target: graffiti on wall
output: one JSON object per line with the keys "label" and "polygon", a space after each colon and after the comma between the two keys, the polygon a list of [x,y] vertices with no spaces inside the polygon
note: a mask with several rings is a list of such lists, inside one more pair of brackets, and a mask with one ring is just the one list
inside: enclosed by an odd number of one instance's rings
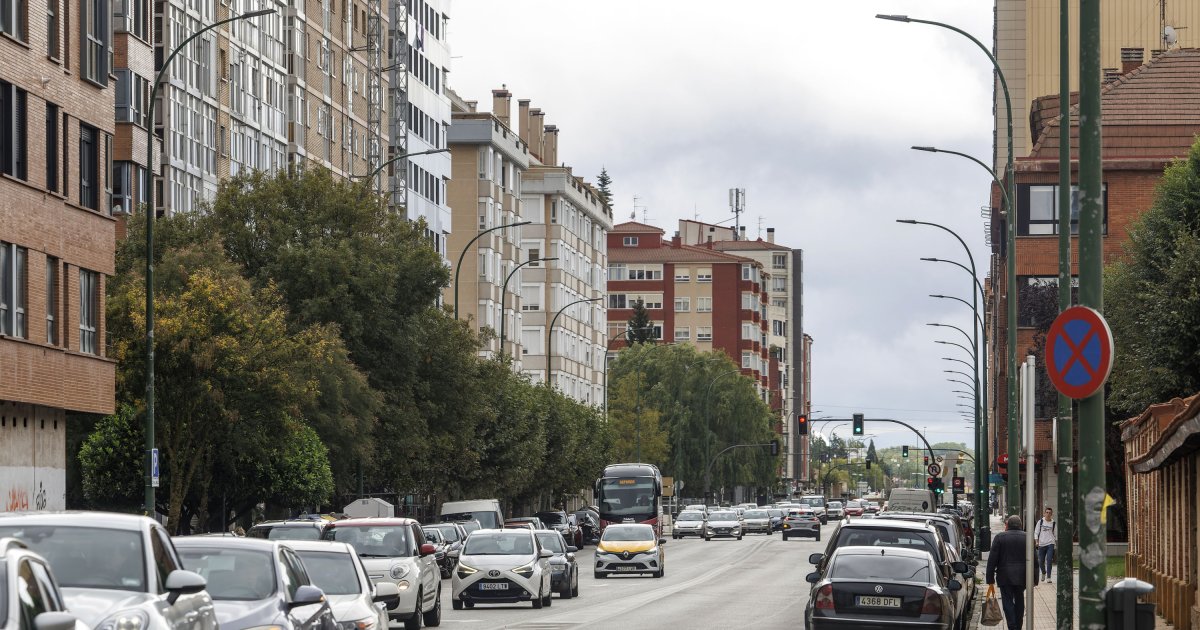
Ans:
{"label": "graffiti on wall", "polygon": [[0,466],[0,512],[10,512],[36,510],[65,510],[65,470],[57,468],[39,467],[10,467]]}

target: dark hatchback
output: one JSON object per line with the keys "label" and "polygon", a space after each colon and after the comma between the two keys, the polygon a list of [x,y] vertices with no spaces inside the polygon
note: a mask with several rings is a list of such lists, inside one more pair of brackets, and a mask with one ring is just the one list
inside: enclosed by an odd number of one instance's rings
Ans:
{"label": "dark hatchback", "polygon": [[554,592],[558,593],[561,599],[570,599],[579,595],[579,571],[575,553],[578,549],[574,545],[569,545],[558,531],[542,530],[534,532],[542,548],[553,553],[550,559],[551,577],[551,587]]}
{"label": "dark hatchback", "polygon": [[954,593],[963,588],[958,581],[944,578],[931,554],[927,551],[897,547],[852,547],[840,547],[834,552],[824,576],[814,571],[805,577],[814,587],[805,611],[805,627],[809,630],[845,629],[866,630],[880,630],[898,628],[914,628],[930,630],[952,630],[959,621],[955,616]]}

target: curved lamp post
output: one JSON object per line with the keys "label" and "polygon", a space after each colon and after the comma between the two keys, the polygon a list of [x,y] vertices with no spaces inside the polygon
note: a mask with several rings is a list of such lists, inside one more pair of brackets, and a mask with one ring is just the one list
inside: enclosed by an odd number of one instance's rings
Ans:
{"label": "curved lamp post", "polygon": [[653,326],[645,327],[628,327],[621,331],[619,335],[609,340],[606,344],[606,353],[602,371],[604,394],[604,413],[606,422],[608,415],[608,406],[609,392],[607,374],[608,366],[609,362],[607,354],[611,349],[613,343],[619,341],[631,331],[638,330],[651,330]]}
{"label": "curved lamp post", "polygon": [[548,329],[547,336],[547,383],[553,388],[554,386],[552,378],[552,360],[553,356],[552,339],[553,330],[559,316],[568,308],[577,304],[588,302],[596,302],[604,299],[604,295],[599,297],[579,299],[569,303],[557,311]]}
{"label": "curved lamp post", "polygon": [[433,154],[449,152],[450,148],[443,148],[403,154],[390,158],[371,170],[371,172],[365,176],[352,176],[352,178],[362,177],[363,183],[373,181],[382,170],[388,166],[400,160],[421,155]]}
{"label": "curved lamp post", "polygon": [[511,227],[516,227],[531,224],[531,221],[521,221],[510,224],[506,224],[497,226],[483,230],[469,241],[460,254],[455,269],[454,294],[454,313],[455,319],[458,319],[459,313],[459,276],[465,255],[479,238],[490,232]]}
{"label": "curved lamp post", "polygon": [[547,257],[545,258],[536,258],[528,260],[517,265],[509,272],[502,286],[501,301],[501,312],[500,345],[499,350],[501,355],[505,355],[506,323],[506,317],[507,287],[510,280],[521,268],[534,263],[553,261],[559,259],[556,257]]}
{"label": "curved lamp post", "polygon": [[[144,422],[145,446],[145,466],[144,515],[152,515],[156,512],[154,477],[155,463],[153,454],[155,446],[155,344],[154,273],[154,230],[156,215],[155,187],[151,180],[148,187],[149,204],[146,213],[146,264],[145,268],[146,362],[146,413]],[[276,9],[264,9],[245,13],[214,22],[200,29],[186,38],[167,55],[152,85],[146,117],[147,155],[148,181],[153,179],[155,173],[154,162],[154,122],[155,104],[159,89],[176,56],[194,40],[203,34],[227,23],[276,13]]]}

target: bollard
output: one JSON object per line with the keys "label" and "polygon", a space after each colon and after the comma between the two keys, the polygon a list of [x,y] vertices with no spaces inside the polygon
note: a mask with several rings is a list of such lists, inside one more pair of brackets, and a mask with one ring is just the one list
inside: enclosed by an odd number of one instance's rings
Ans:
{"label": "bollard", "polygon": [[1138,598],[1153,591],[1155,586],[1134,578],[1124,578],[1105,591],[1106,625],[1108,630],[1152,630],[1155,626],[1155,604],[1138,602]]}

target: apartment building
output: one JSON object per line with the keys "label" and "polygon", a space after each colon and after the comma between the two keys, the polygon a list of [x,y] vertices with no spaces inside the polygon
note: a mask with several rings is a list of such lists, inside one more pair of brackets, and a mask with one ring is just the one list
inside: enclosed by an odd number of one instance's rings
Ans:
{"label": "apartment building", "polygon": [[114,412],[115,365],[105,354],[104,285],[114,271],[115,225],[109,164],[113,157],[115,88],[110,53],[113,47],[110,2],[96,0],[73,3],[42,0],[10,0],[0,4],[0,436],[0,511],[65,508],[66,426],[70,412],[105,414]]}
{"label": "apartment building", "polygon": [[526,350],[523,344],[521,321],[525,311],[541,311],[544,304],[532,291],[528,302],[523,301],[520,269],[506,294],[503,290],[508,274],[526,259],[521,248],[521,227],[495,229],[522,221],[521,180],[531,161],[528,144],[510,126],[511,94],[505,89],[493,90],[492,112],[479,112],[475,101],[465,101],[450,91],[453,114],[448,138],[454,175],[447,188],[450,206],[453,210],[448,252],[454,257],[455,284],[445,290],[444,301],[456,306],[461,318],[473,322],[477,329],[495,331],[497,335],[486,340],[480,354],[490,358],[498,355],[500,322],[504,308],[513,315],[506,329],[506,341],[511,342],[516,371],[521,371]]}
{"label": "apartment building", "polygon": [[761,398],[768,403],[779,401],[779,353],[771,354],[768,286],[771,279],[762,263],[751,258],[720,251],[715,247],[687,245],[678,234],[668,241],[660,228],[635,222],[617,224],[609,235],[608,296],[608,327],[613,350],[625,346],[622,335],[639,301],[649,310],[655,338],[693,344],[701,352],[721,350],[741,366],[742,372],[756,381]]}

